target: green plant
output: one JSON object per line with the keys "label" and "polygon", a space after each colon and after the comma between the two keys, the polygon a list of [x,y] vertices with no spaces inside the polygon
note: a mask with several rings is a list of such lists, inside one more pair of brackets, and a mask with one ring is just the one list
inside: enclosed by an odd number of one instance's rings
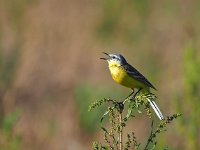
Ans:
{"label": "green plant", "polygon": [[1,137],[0,142],[0,150],[20,150],[21,148],[21,136],[18,136],[20,135],[14,133],[13,131],[16,123],[19,118],[21,112],[17,110],[17,111],[5,116],[5,117],[1,125],[0,132]]}
{"label": "green plant", "polygon": [[[116,100],[104,98],[95,102],[89,107],[89,111],[102,105],[103,104],[108,103],[109,105],[107,108],[100,121],[101,123],[101,128],[104,134],[104,140],[105,144],[102,144],[98,142],[94,142],[93,145],[93,149],[96,150],[120,150],[139,149],[150,150],[155,149],[158,141],[157,136],[157,135],[166,130],[167,125],[173,121],[175,119],[181,115],[179,114],[175,114],[169,117],[168,118],[167,116],[165,120],[160,121],[160,122],[155,129],[155,124],[153,120],[152,119],[151,127],[151,131],[149,136],[145,144],[143,143],[138,142],[133,131],[132,131],[125,136],[127,137],[126,141],[124,141],[123,136],[124,135],[123,130],[128,124],[127,125],[129,119],[134,118],[134,116],[136,111],[141,112],[140,108],[143,107],[145,108],[147,116],[151,119],[152,117],[149,101],[146,99],[150,98],[155,100],[156,98],[155,94],[150,93],[142,94],[144,93],[139,93],[133,97],[135,98],[130,97],[130,96],[124,100],[120,102],[117,102]],[[105,128],[102,124],[103,121],[106,116],[108,116],[110,126]],[[126,111],[125,105],[129,105],[128,106]]]}
{"label": "green plant", "polygon": [[200,81],[199,77],[200,71],[200,54],[198,49],[193,41],[190,41],[186,46],[183,57],[183,77],[184,81],[183,88],[181,92],[185,94],[176,95],[175,108],[176,109],[182,112],[188,115],[186,115],[179,120],[176,127],[176,130],[179,131],[181,138],[184,142],[182,142],[185,149],[200,149],[199,136],[200,138],[200,130],[199,126],[200,122],[199,116],[200,112],[199,106],[200,106],[199,96],[200,98]]}

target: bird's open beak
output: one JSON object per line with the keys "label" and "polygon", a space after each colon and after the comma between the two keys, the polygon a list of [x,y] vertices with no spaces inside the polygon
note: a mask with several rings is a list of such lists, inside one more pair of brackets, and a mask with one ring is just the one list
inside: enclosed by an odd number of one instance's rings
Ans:
{"label": "bird's open beak", "polygon": [[99,59],[108,60],[109,59],[110,57],[108,53],[104,52],[102,53],[106,55],[109,57],[109,58],[101,58]]}

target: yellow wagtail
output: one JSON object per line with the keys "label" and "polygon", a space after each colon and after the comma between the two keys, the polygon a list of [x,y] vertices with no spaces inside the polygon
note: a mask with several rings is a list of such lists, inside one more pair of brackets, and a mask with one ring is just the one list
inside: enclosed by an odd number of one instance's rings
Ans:
{"label": "yellow wagtail", "polygon": [[[129,64],[128,64],[126,60],[122,55],[118,54],[108,54],[104,52],[108,57],[109,58],[99,58],[106,60],[108,63],[110,72],[113,79],[113,80],[119,84],[132,89],[133,91],[128,97],[133,95],[134,91],[134,87],[135,88],[139,90],[134,94],[134,96],[141,91],[146,92],[150,92],[150,88],[156,89],[143,75],[132,66]],[[164,118],[161,112],[155,102],[147,98],[151,106],[160,120],[163,120]]]}

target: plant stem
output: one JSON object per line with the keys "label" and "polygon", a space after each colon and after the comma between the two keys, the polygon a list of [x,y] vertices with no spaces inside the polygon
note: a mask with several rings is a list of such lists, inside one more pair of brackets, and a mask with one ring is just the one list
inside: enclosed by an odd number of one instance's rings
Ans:
{"label": "plant stem", "polygon": [[153,128],[154,124],[154,120],[152,120],[151,127],[151,132],[146,145],[144,150],[148,150],[147,149],[149,145],[151,141],[152,142]]}
{"label": "plant stem", "polygon": [[122,112],[119,112],[119,122],[120,126],[119,137],[119,150],[122,150],[123,144],[122,137],[123,133],[122,120]]}

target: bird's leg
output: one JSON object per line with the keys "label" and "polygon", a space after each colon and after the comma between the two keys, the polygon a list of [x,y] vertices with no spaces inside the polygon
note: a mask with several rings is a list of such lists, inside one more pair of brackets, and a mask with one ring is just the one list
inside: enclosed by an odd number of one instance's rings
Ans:
{"label": "bird's leg", "polygon": [[141,87],[132,97],[131,99],[133,99],[131,100],[135,99],[136,95],[143,89]]}
{"label": "bird's leg", "polygon": [[134,95],[134,89],[132,89],[131,95],[130,93],[128,97],[126,97],[126,98],[123,102],[124,105],[126,101],[130,99],[131,100],[135,99],[135,97],[142,89],[141,87]]}
{"label": "bird's leg", "polygon": [[132,89],[132,92],[127,96],[125,100],[132,96],[134,93],[134,89]]}
{"label": "bird's leg", "polygon": [[134,89],[132,89],[132,91],[125,99],[122,103],[125,104],[127,100],[128,101],[130,98],[131,100],[131,97],[134,93]]}
{"label": "bird's leg", "polygon": [[131,98],[131,100],[135,100],[136,104],[137,109],[138,108],[138,104],[136,100],[135,99],[136,95],[143,89],[141,87]]}

